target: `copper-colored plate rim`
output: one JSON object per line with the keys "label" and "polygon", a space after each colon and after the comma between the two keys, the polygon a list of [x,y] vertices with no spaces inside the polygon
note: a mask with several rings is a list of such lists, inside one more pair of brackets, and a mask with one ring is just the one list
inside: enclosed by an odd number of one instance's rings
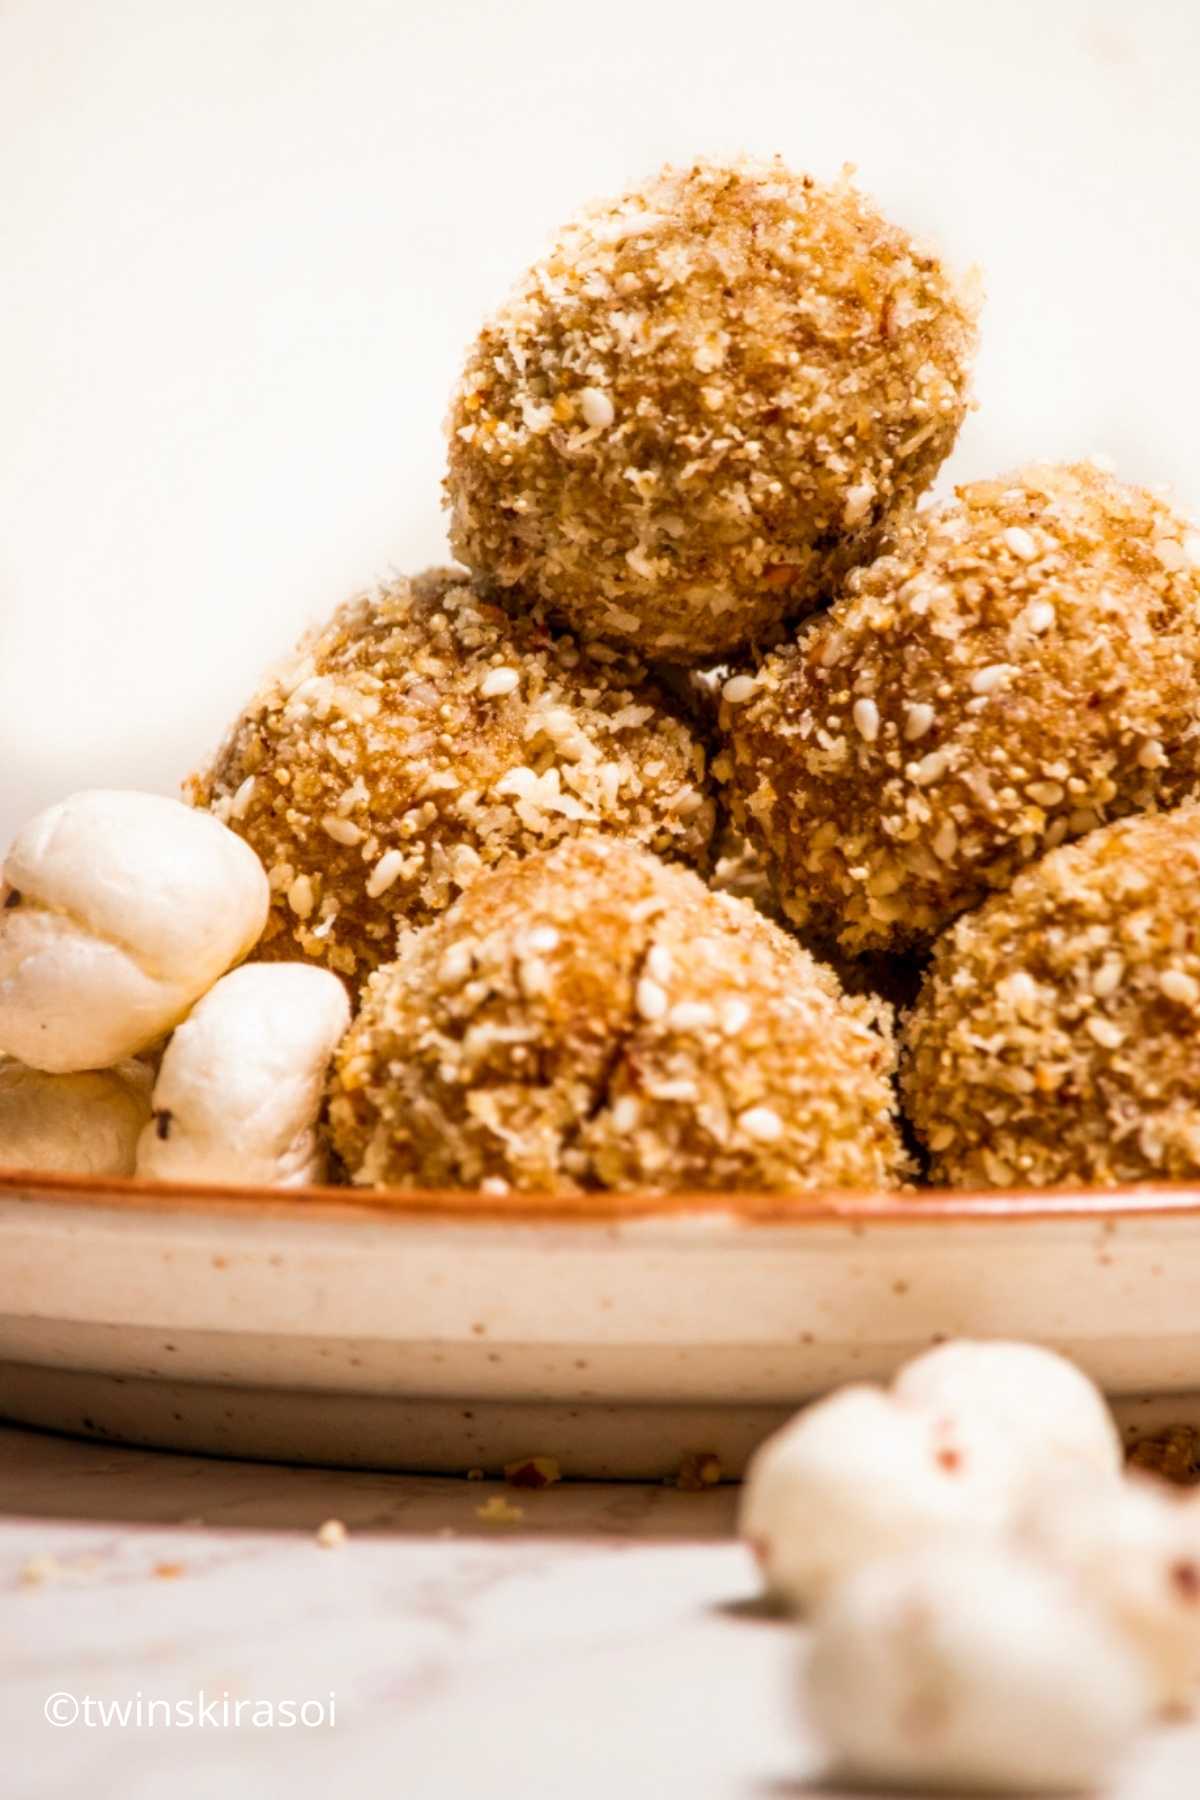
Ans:
{"label": "copper-colored plate rim", "polygon": [[135,1213],[205,1213],[299,1221],[339,1219],[344,1221],[601,1223],[680,1215],[730,1214],[747,1223],[801,1225],[837,1222],[878,1225],[1017,1222],[1089,1219],[1105,1222],[1156,1216],[1200,1215],[1200,1186],[1180,1184],[1126,1186],[1109,1189],[883,1191],[779,1194],[710,1191],[691,1193],[616,1192],[491,1194],[473,1190],[366,1190],[312,1186],[283,1191],[265,1186],[174,1185],[146,1181],[0,1169],[0,1196],[78,1208],[116,1208]]}

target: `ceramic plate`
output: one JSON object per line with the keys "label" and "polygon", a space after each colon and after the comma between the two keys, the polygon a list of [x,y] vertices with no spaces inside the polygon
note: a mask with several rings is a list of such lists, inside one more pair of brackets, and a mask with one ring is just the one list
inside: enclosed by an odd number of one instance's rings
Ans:
{"label": "ceramic plate", "polygon": [[1114,1395],[1132,1429],[1188,1417],[1200,1385],[1200,1189],[1160,1187],[1098,1192],[805,1196],[527,1196],[196,1188],[0,1173],[0,1415],[25,1423],[135,1443],[231,1455],[422,1470],[494,1469],[528,1453],[554,1455],[567,1475],[669,1476],[690,1453],[712,1453],[734,1475],[755,1443],[806,1398],[845,1380],[885,1377],[903,1359],[947,1334],[1033,1338],[1070,1354]]}

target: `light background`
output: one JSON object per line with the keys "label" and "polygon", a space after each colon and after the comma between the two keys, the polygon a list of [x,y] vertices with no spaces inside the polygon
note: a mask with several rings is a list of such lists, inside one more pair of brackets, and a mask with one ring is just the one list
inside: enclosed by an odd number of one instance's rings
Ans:
{"label": "light background", "polygon": [[823,0],[604,0],[390,0],[0,0],[0,841],[31,810],[81,785],[173,786],[210,748],[257,678],[306,622],[373,577],[443,557],[441,421],[459,360],[477,320],[577,203],[695,152],[775,151],[821,175],[848,161],[897,220],[933,232],[956,262],[982,264],[988,290],[976,412],[946,473],[961,479],[1032,457],[1108,451],[1131,477],[1173,481],[1184,506],[1200,509],[1200,7],[1195,0]]}

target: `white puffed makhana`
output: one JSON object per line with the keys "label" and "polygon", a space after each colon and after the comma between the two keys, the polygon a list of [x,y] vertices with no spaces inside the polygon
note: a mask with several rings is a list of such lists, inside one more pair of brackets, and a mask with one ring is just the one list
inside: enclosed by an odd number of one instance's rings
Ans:
{"label": "white puffed makhana", "polygon": [[51,1074],[0,1058],[0,1167],[105,1177],[127,1177],[134,1174],[138,1139],[151,1113],[152,1068],[130,1061],[108,1070],[68,1074]]}
{"label": "white puffed makhana", "polygon": [[1164,1710],[1187,1710],[1195,1700],[1200,1673],[1200,1496],[1175,1490],[1152,1478],[1131,1476],[1120,1482],[1100,1483],[1080,1476],[1045,1487],[1018,1525],[1016,1535],[1022,1547],[1077,1579],[1086,1593],[1141,1651],[1156,1681],[1158,1702]]}
{"label": "white puffed makhana", "polygon": [[1120,1435],[1103,1396],[1087,1375],[1066,1358],[1031,1343],[959,1339],[939,1345],[906,1364],[894,1379],[892,1391],[899,1402],[933,1412],[957,1429],[1006,1439],[1013,1447],[1026,1485],[1032,1488],[1047,1475],[1057,1475],[1072,1466],[1115,1477],[1124,1465]]}
{"label": "white puffed makhana", "polygon": [[293,1186],[322,1179],[326,1160],[317,1125],[330,1057],[349,1024],[350,1010],[346,990],[337,976],[312,964],[252,962],[220,979],[174,1034],[166,1050],[153,1093],[154,1118],[141,1135],[137,1174],[163,1180],[229,1182]]}
{"label": "white puffed makhana", "polygon": [[817,1617],[807,1672],[806,1714],[845,1774],[860,1780],[941,1790],[1019,1793],[1087,1790],[1108,1775],[1152,1713],[1152,1691],[1140,1657],[1071,1583],[1054,1571],[1000,1548],[947,1546],[874,1562],[840,1585]]}
{"label": "white puffed makhana", "polygon": [[180,1020],[214,981],[251,950],[264,928],[270,898],[266,874],[250,846],[212,816],[165,797],[132,791],[98,790],[78,794],[38,815],[19,832],[4,863],[0,918],[0,1050],[31,1067],[57,1073],[106,1068],[150,1046]]}
{"label": "white puffed makhana", "polygon": [[738,1528],[761,1564],[769,1595],[778,1603],[801,1610],[811,1607],[836,1582],[872,1558],[953,1538],[969,1539],[1001,1524],[1013,1478],[1005,1441],[970,1443],[929,1414],[901,1406],[881,1388],[855,1384],[806,1409],[758,1448],[747,1470]]}

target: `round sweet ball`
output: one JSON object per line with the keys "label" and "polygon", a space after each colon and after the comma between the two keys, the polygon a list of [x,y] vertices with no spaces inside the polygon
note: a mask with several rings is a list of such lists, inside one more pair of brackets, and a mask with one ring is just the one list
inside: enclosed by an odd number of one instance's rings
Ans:
{"label": "round sweet ball", "polygon": [[1200,777],[1200,537],[1157,497],[1085,464],[1036,468],[961,488],[952,502],[916,514],[897,530],[886,554],[850,577],[845,594],[801,639],[724,684],[721,720],[727,747],[715,766],[729,778],[734,814],[767,851],[782,906],[794,923],[852,951],[918,948],[1037,856],[1118,816],[1173,805]]}
{"label": "round sweet ball", "polygon": [[933,1180],[964,1186],[1048,1185],[1070,1181],[1100,1185],[1148,1179],[1186,1179],[1200,1175],[1200,943],[1195,924],[1195,898],[1200,878],[1200,807],[1190,804],[1170,813],[1118,821],[1046,856],[1017,877],[1011,889],[957,922],[939,941],[905,1030],[902,1087],[909,1119],[928,1152]]}
{"label": "round sweet ball", "polygon": [[1088,1791],[1107,1778],[1153,1712],[1151,1680],[1134,1645],[1064,1577],[1006,1549],[981,1545],[937,1547],[870,1563],[836,1588],[816,1621],[807,1682],[805,1713],[837,1761],[840,1774],[882,1785],[951,1792],[1050,1793]]}
{"label": "round sweet ball", "polygon": [[884,524],[925,489],[950,449],[964,415],[974,337],[974,299],[956,286],[936,256],[882,217],[846,178],[825,186],[776,162],[725,164],[696,161],[583,213],[523,278],[473,346],[450,413],[448,490],[455,555],[499,586],[519,585],[579,629],[683,662],[778,636],[783,620],[810,611],[844,570],[872,554]]}
{"label": "round sweet ball", "polygon": [[259,955],[281,959],[311,957],[355,981],[394,956],[398,923],[425,923],[445,908],[479,873],[506,857],[541,849],[584,830],[613,831],[671,857],[703,864],[715,820],[702,743],[633,655],[550,634],[535,611],[516,619],[486,599],[460,570],[440,568],[347,603],[302,643],[293,662],[270,678],[239,719],[209,772],[193,777],[190,794],[254,846],[269,874],[273,902]]}
{"label": "round sweet ball", "polygon": [[107,1070],[55,1074],[29,1068],[13,1060],[0,1058],[0,1163],[18,1169],[99,1177],[126,1177],[134,1175],[139,1134],[150,1119],[153,1071],[149,1065],[131,1059]]}
{"label": "round sweet ball", "polygon": [[437,921],[404,936],[396,962],[376,972],[335,1062],[330,1121],[336,1148],[356,1184],[575,1190],[609,1188],[782,1190],[891,1185],[907,1171],[892,1104],[890,1014],[881,1003],[844,997],[834,977],[747,903],[709,891],[698,877],[619,840],[590,837],[564,843],[484,875]]}

